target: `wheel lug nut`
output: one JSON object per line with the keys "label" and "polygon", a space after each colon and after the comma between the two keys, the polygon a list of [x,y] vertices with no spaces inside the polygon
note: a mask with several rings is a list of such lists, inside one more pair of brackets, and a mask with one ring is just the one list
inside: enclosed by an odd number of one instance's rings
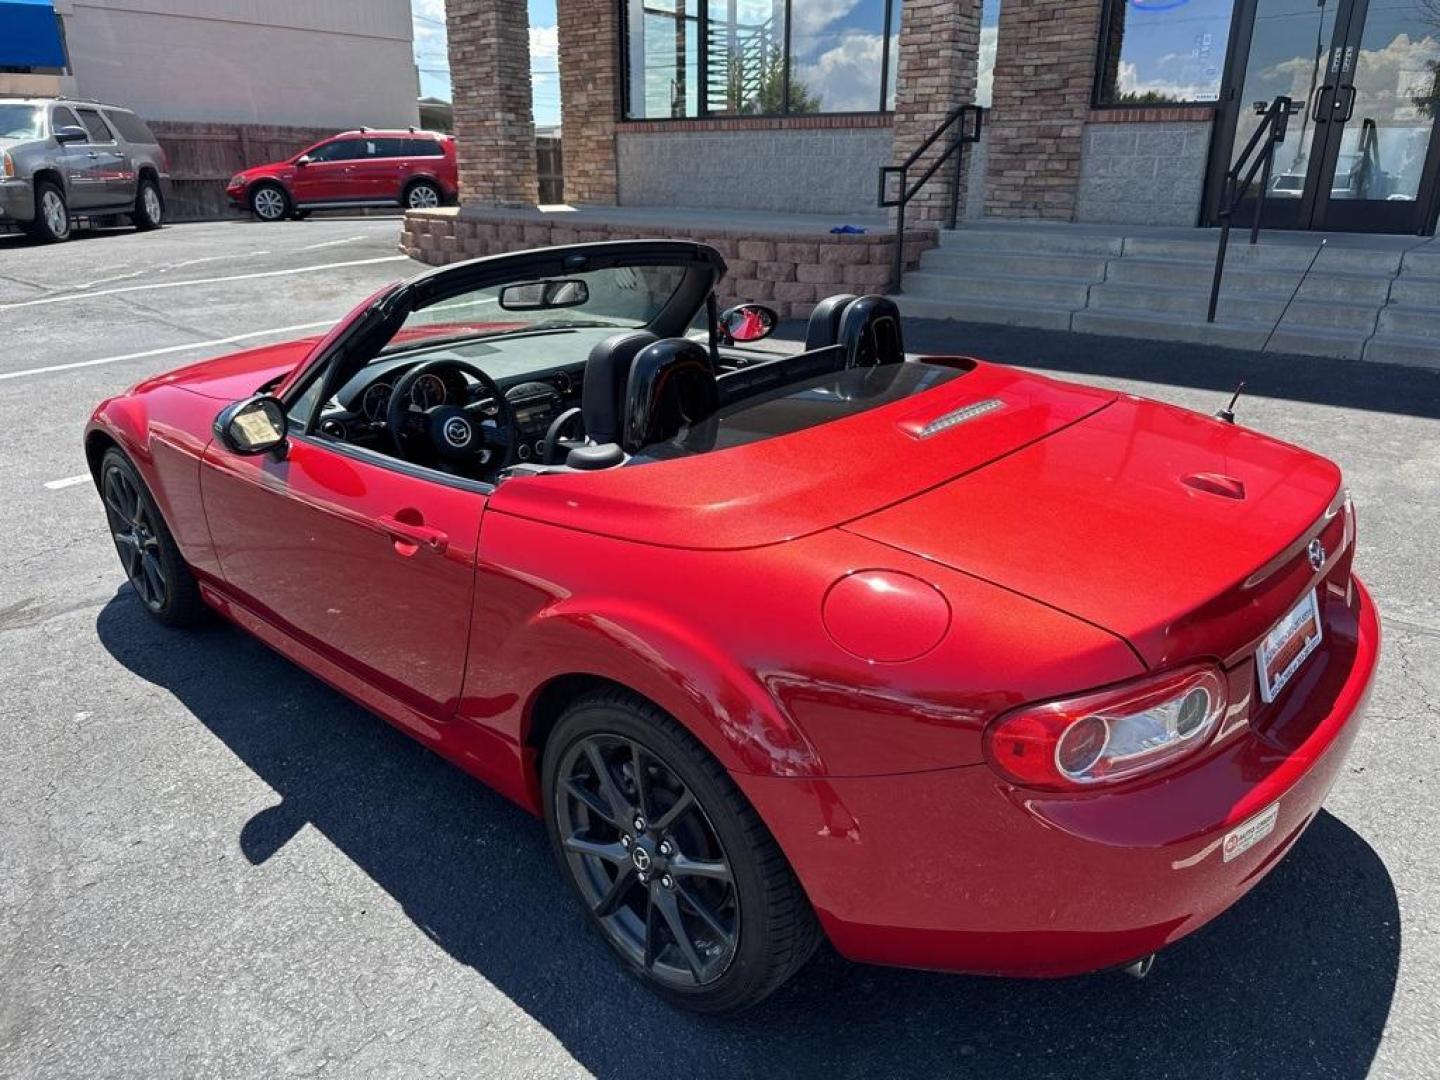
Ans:
{"label": "wheel lug nut", "polygon": [[661,855],[668,857],[674,853],[673,845],[667,840],[662,842],[659,846],[659,851]]}
{"label": "wheel lug nut", "polygon": [[632,841],[629,835],[622,835],[620,842],[622,847],[628,849],[631,847]]}
{"label": "wheel lug nut", "polygon": [[672,888],[674,883],[673,878],[667,874],[661,878],[661,884],[666,888]]}
{"label": "wheel lug nut", "polygon": [[646,825],[645,819],[637,815],[633,822],[634,828],[637,833],[645,831]]}

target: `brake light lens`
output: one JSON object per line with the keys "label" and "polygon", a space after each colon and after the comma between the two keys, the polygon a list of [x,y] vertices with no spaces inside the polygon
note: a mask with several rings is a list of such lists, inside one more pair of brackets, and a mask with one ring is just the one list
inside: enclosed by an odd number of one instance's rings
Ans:
{"label": "brake light lens", "polygon": [[1129,778],[1172,762],[1204,745],[1216,728],[1226,708],[1226,682],[1222,672],[1214,665],[1196,665],[1077,697],[1022,707],[999,717],[986,728],[983,743],[988,762],[1003,776],[1020,785],[1051,789],[1079,789]]}

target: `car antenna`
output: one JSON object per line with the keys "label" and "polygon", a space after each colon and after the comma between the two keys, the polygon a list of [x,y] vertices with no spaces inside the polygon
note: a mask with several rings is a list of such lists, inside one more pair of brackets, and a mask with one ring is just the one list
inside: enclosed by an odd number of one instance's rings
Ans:
{"label": "car antenna", "polygon": [[1235,406],[1246,384],[1243,378],[1238,384],[1226,406],[1213,414],[1216,418],[1232,425],[1235,421]]}

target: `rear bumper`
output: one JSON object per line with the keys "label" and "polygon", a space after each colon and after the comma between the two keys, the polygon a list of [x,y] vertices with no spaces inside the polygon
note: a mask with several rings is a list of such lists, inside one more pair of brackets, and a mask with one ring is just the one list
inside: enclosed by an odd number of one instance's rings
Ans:
{"label": "rear bumper", "polygon": [[[1080,796],[1027,791],[1007,784],[985,765],[891,776],[810,780],[735,776],[785,850],[836,948],[851,959],[884,964],[1013,976],[1058,977],[1115,966],[1155,951],[1204,925],[1236,902],[1277,863],[1319,811],[1357,732],[1379,654],[1379,622],[1370,597],[1357,580],[1349,620],[1338,627],[1306,693],[1304,734],[1287,723],[1288,744],[1247,729],[1222,743],[1187,770],[1156,781]],[[1225,836],[1279,801],[1273,831],[1228,862],[1224,859]]]}
{"label": "rear bumper", "polygon": [[35,210],[34,187],[29,181],[15,179],[0,181],[0,223],[9,224],[27,224],[35,219]]}

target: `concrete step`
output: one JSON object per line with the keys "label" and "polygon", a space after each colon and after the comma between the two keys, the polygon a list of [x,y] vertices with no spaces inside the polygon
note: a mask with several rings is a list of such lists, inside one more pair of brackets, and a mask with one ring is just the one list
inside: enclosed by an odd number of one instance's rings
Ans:
{"label": "concrete step", "polygon": [[922,255],[921,270],[939,273],[1000,274],[1015,277],[1038,277],[1067,279],[1072,281],[1091,282],[1104,280],[1107,261],[1104,257],[1019,253],[1002,250],[941,247],[926,250]]}
{"label": "concrete step", "polygon": [[1070,330],[1071,309],[1067,307],[1056,307],[1037,304],[974,300],[943,300],[904,293],[893,297],[904,316],[911,317],[1023,326],[1061,330]]}
{"label": "concrete step", "polygon": [[1440,250],[1433,242],[1406,252],[1402,262],[1402,274],[1421,276],[1440,279]]}
{"label": "concrete step", "polygon": [[1373,336],[1365,345],[1363,357],[1366,361],[1396,364],[1440,370],[1440,343],[1432,339],[1388,333]]}
{"label": "concrete step", "polygon": [[[1327,244],[1317,255],[1319,241],[1295,243],[1260,242],[1252,247],[1244,231],[1234,230],[1225,256],[1227,271],[1232,268],[1278,268],[1305,270],[1314,259],[1313,272],[1361,274],[1393,274],[1398,271],[1402,253],[1398,250],[1372,250]],[[1125,240],[1124,253],[1126,257],[1156,258],[1177,261],[1205,262],[1213,268],[1219,239],[1215,234],[1206,234],[1193,239],[1159,239],[1144,237],[1130,237]]]}
{"label": "concrete step", "polygon": [[1381,309],[1377,326],[1377,333],[1394,334],[1428,340],[1432,342],[1433,347],[1440,351],[1440,307],[1427,307],[1392,304]]}
{"label": "concrete step", "polygon": [[922,269],[905,274],[903,285],[905,294],[943,300],[995,300],[1005,303],[1014,303],[1017,297],[1023,297],[1026,301],[1074,310],[1085,307],[1087,300],[1087,284],[1069,279],[1031,276],[1017,276],[983,273],[929,272],[922,260]]}
{"label": "concrete step", "polygon": [[[1386,301],[1389,282],[1383,277],[1346,274],[1325,274],[1313,272],[1301,279],[1302,270],[1275,267],[1262,269],[1243,266],[1227,265],[1223,279],[1223,289],[1238,293],[1289,298],[1299,284],[1299,297],[1307,299],[1332,299],[1353,302],[1370,302],[1378,306]],[[1213,263],[1133,257],[1110,260],[1106,281],[1144,285],[1187,287],[1204,291],[1207,298],[1213,275]]]}
{"label": "concrete step", "polygon": [[1391,284],[1389,298],[1391,303],[1422,306],[1440,307],[1440,277],[1428,277],[1403,271]]}
{"label": "concrete step", "polygon": [[[1223,288],[1217,312],[1218,321],[1240,324],[1253,323],[1267,331],[1284,315],[1283,327],[1353,331],[1368,335],[1374,329],[1378,305],[1349,304],[1333,300],[1313,301],[1277,296],[1258,297],[1243,291]],[[1208,310],[1208,290],[1163,288],[1107,281],[1090,287],[1090,309],[1165,314],[1204,319]]]}
{"label": "concrete step", "polygon": [[1282,328],[1271,333],[1270,327],[1251,322],[1219,321],[1211,325],[1200,318],[1164,314],[1090,309],[1072,315],[1072,329],[1081,332],[1163,340],[1176,340],[1244,349],[1359,359],[1368,335],[1341,331],[1304,328]]}
{"label": "concrete step", "polygon": [[1047,228],[999,228],[976,225],[957,229],[940,231],[940,247],[958,250],[979,250],[1012,253],[1031,252],[1049,254],[1092,255],[1119,256],[1123,249],[1124,237],[1090,234],[1065,227]]}

